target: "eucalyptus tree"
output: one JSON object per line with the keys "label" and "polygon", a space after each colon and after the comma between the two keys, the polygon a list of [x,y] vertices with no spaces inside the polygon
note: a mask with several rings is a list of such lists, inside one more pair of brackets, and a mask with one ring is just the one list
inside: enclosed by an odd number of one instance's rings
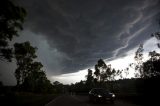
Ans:
{"label": "eucalyptus tree", "polygon": [[9,0],[0,0],[0,60],[6,60],[11,61],[13,56],[13,52],[11,47],[9,45],[9,41],[11,41],[12,40],[14,36],[18,36],[18,32],[23,29],[23,26],[22,26],[25,19],[26,13],[25,9],[17,5]]}

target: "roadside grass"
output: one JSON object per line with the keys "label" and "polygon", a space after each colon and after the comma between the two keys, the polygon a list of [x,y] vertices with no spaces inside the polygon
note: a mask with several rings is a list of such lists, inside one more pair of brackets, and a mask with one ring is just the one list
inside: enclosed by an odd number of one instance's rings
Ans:
{"label": "roadside grass", "polygon": [[17,94],[13,96],[9,96],[5,97],[7,96],[2,96],[0,97],[2,101],[0,104],[4,106],[12,106],[10,105],[19,106],[43,106],[48,103],[59,95],[55,94],[18,94],[17,96]]}
{"label": "roadside grass", "polygon": [[126,94],[118,93],[120,94],[116,94],[116,98],[117,100],[121,100],[127,102],[140,105],[143,104],[144,100],[143,102],[143,96],[144,98],[143,94],[139,94],[135,93]]}

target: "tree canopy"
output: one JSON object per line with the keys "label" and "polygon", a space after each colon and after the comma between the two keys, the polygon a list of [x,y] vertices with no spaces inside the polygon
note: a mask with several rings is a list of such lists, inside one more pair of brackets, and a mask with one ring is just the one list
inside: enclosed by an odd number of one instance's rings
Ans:
{"label": "tree canopy", "polygon": [[2,60],[6,59],[5,60],[11,61],[11,60],[13,56],[12,49],[13,48],[9,47],[9,41],[11,41],[12,40],[14,36],[18,36],[18,31],[19,31],[23,29],[22,25],[24,21],[26,14],[26,13],[25,9],[21,7],[16,5],[12,2],[9,0],[1,0],[0,3],[0,59]]}
{"label": "tree canopy", "polygon": [[159,67],[160,63],[160,54],[155,51],[151,51],[153,52],[149,52],[150,59],[143,63],[143,76],[146,78],[148,78],[156,76],[160,77],[160,65]]}
{"label": "tree canopy", "polygon": [[47,78],[45,72],[42,70],[43,66],[41,62],[38,62],[34,60],[37,58],[36,53],[36,48],[31,46],[29,42],[25,42],[23,43],[16,43],[14,44],[15,56],[17,63],[17,69],[15,71],[15,76],[17,80],[17,86],[21,88],[26,91],[37,92],[48,92],[46,91],[51,90],[52,86],[50,82]]}
{"label": "tree canopy", "polygon": [[15,72],[15,76],[17,80],[17,85],[19,85],[23,83],[25,78],[26,78],[33,67],[33,59],[35,59],[37,57],[35,53],[36,52],[35,48],[31,46],[29,42],[26,42],[22,43],[16,43],[14,44],[15,52],[15,56],[17,63],[17,68]]}

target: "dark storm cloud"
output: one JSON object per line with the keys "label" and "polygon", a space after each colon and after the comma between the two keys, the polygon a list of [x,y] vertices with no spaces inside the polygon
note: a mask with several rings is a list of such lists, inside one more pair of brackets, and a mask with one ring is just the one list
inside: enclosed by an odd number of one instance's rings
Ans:
{"label": "dark storm cloud", "polygon": [[[48,72],[59,73],[57,74],[64,73],[73,72],[90,67],[90,66],[94,65],[99,58],[107,59],[112,57],[115,58],[119,56],[126,51],[131,49],[136,46],[141,42],[149,38],[149,34],[156,29],[154,21],[156,20],[156,17],[159,13],[159,0],[97,0],[20,0],[21,4],[26,8],[28,12],[28,16],[25,24],[25,28],[29,30],[36,35],[45,37],[36,43],[42,43],[38,46],[39,50],[40,60],[44,63],[46,68]],[[49,43],[50,49],[44,49],[48,46]],[[43,44],[42,41],[46,41],[48,43]],[[33,40],[37,40],[32,38],[31,38]]]}

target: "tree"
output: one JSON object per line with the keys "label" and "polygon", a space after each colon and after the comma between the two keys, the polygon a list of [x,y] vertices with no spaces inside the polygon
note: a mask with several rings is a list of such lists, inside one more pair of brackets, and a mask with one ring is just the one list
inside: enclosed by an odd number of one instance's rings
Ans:
{"label": "tree", "polygon": [[[157,33],[153,33],[152,32],[151,37],[155,37],[157,40],[160,40],[160,32],[155,32]],[[160,43],[157,43],[157,47],[160,48]]]}
{"label": "tree", "polygon": [[64,91],[64,85],[58,81],[54,81],[53,84],[54,90],[55,88],[55,93],[63,93]]}
{"label": "tree", "polygon": [[104,61],[101,59],[100,58],[95,66],[95,72],[94,73],[96,77],[96,81],[102,82],[102,83],[106,81],[110,81],[115,79],[113,78],[117,75],[120,75],[121,74],[120,71],[116,71],[116,70],[111,68],[111,65],[106,65]]}
{"label": "tree", "polygon": [[150,57],[147,61],[143,62],[143,45],[140,45],[135,54],[135,57],[136,63],[132,63],[130,64],[131,68],[133,65],[136,71],[137,69],[138,73],[136,73],[136,77],[146,78],[150,78],[156,76],[160,76],[160,70],[159,72],[160,68],[159,66],[160,62],[160,54],[155,51],[149,52],[149,57]]}
{"label": "tree", "polygon": [[95,72],[94,73],[97,78],[97,81],[101,81],[102,79],[101,80],[102,76],[101,78],[101,73],[105,72],[104,71],[107,67],[107,66],[103,60],[101,59],[100,58],[95,66]]}
{"label": "tree", "polygon": [[96,76],[95,81],[96,82],[99,80],[100,76],[100,71],[97,64],[95,66],[95,70],[94,75]]}
{"label": "tree", "polygon": [[150,59],[143,63],[143,74],[144,78],[148,78],[157,76],[160,77],[160,65],[159,67],[160,61],[160,54],[155,51],[151,51],[153,52],[149,52]]}
{"label": "tree", "polygon": [[22,88],[23,91],[27,91],[39,93],[43,93],[52,92],[52,87],[53,87],[49,80],[48,80],[44,71],[42,70],[43,66],[41,62],[38,62],[34,60],[37,58],[36,53],[36,48],[31,46],[29,42],[25,42],[23,43],[16,43],[14,44],[15,52],[15,57],[17,61],[17,68],[15,72],[15,76],[17,80],[17,86],[21,88]]}
{"label": "tree", "polygon": [[86,84],[89,90],[90,89],[92,88],[94,84],[94,80],[92,70],[90,69],[88,69],[88,74],[86,75],[87,81],[86,79]]}
{"label": "tree", "polygon": [[[136,63],[132,63],[128,66],[135,69],[135,77],[139,77],[143,78],[143,74],[144,76],[143,71],[143,53],[144,49],[143,48],[143,44],[140,44],[136,52],[135,53],[135,58],[134,56],[135,62]],[[129,68],[128,67],[128,69],[129,69]]]}
{"label": "tree", "polygon": [[18,36],[18,31],[23,29],[22,25],[24,21],[25,15],[26,17],[26,13],[25,9],[16,5],[9,0],[1,0],[0,3],[0,59],[2,60],[7,59],[5,60],[11,61],[11,59],[13,56],[12,48],[10,48],[8,42],[12,40],[14,36]]}
{"label": "tree", "polygon": [[28,91],[37,92],[44,91],[41,89],[45,88],[43,86],[43,82],[44,84],[46,80],[47,80],[45,72],[42,70],[40,69],[44,66],[39,62],[34,62],[30,64],[29,65],[29,69],[27,71],[29,72],[27,72],[28,74],[26,75],[22,84],[23,88],[24,89]]}
{"label": "tree", "polygon": [[14,55],[15,53],[15,57],[17,61],[17,68],[15,72],[15,76],[17,80],[17,84],[18,86],[24,82],[24,80],[28,75],[31,70],[30,69],[32,68],[33,60],[34,59],[37,57],[35,53],[36,52],[36,48],[31,46],[29,42],[26,42],[22,43],[15,43],[14,45],[15,51]]}
{"label": "tree", "polygon": [[56,81],[52,83],[54,84],[52,85],[56,86],[62,84],[58,81]]}

